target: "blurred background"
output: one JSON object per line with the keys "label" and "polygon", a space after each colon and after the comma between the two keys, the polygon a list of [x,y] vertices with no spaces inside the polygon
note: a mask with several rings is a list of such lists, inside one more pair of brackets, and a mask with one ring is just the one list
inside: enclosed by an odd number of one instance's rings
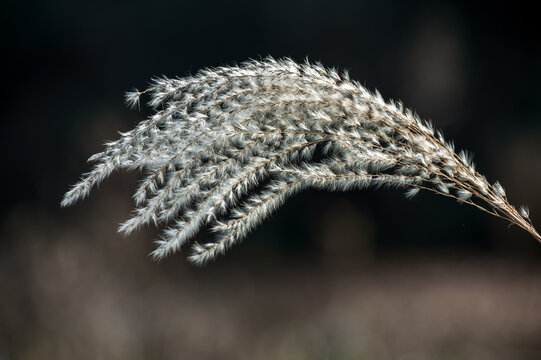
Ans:
{"label": "blurred background", "polygon": [[[2,1],[0,7],[2,79],[1,94],[2,199],[0,210],[0,359],[541,359],[541,245],[524,232],[482,212],[424,191],[407,201],[400,190],[370,189],[346,193],[307,191],[292,198],[242,244],[204,268],[192,268],[181,252],[158,264],[147,256],[163,228],[148,227],[126,238],[116,233],[117,223],[127,219],[133,207],[131,196],[141,174],[127,172],[114,174],[81,203],[64,210],[58,206],[63,194],[89,167],[85,159],[150,114],[149,109],[129,110],[124,105],[124,91],[145,88],[152,76],[186,76],[205,66],[225,65],[267,55],[314,61],[349,71],[352,77],[388,99],[399,99],[434,124],[460,148],[473,152],[480,172],[504,185],[512,203],[530,205],[532,222],[541,228],[541,56],[537,12],[520,2],[501,4],[464,1],[360,1],[356,0],[220,1]],[[203,231],[197,240],[210,240],[213,234]]]}

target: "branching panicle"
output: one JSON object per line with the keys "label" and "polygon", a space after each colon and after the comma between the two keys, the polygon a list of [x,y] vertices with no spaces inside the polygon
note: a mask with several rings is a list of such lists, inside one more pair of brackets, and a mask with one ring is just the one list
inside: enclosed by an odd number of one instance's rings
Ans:
{"label": "branching panicle", "polygon": [[178,79],[156,78],[151,88],[143,91],[135,90],[126,94],[126,103],[132,107],[138,106],[142,95],[150,95],[149,106],[160,110],[116,141],[108,143],[104,152],[93,155],[89,160],[98,163],[63,197],[62,206],[67,206],[88,195],[91,188],[118,168],[146,169],[148,174],[134,195],[137,208],[132,218],[121,224],[119,231],[128,234],[147,222],[167,223],[176,218],[171,228],[167,229],[152,255],[156,260],[177,251],[203,227],[208,225],[219,234],[215,243],[194,244],[190,260],[197,264],[204,264],[237,243],[292,195],[308,187],[344,191],[371,186],[394,186],[407,188],[406,197],[414,197],[422,188],[466,203],[520,226],[541,241],[530,221],[527,207],[516,208],[509,204],[503,187],[497,181],[492,185],[475,170],[471,155],[463,151],[457,154],[452,143],[445,142],[442,134],[399,103],[385,102],[379,93],[371,93],[358,83],[318,64],[298,64],[290,59],[278,60],[268,58],[262,61],[251,61],[238,66],[202,70],[195,76]]}

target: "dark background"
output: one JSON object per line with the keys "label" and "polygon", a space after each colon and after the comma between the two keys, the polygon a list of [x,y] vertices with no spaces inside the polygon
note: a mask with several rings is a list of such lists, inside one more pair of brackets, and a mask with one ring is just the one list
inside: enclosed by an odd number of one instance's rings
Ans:
{"label": "dark background", "polygon": [[[268,55],[321,62],[326,66],[349,70],[351,77],[388,99],[398,99],[435,124],[458,148],[473,151],[480,172],[504,185],[512,204],[529,204],[533,224],[541,224],[541,132],[540,109],[541,53],[536,12],[518,1],[502,5],[466,1],[299,1],[251,1],[1,2],[0,8],[2,80],[1,135],[3,193],[0,208],[0,359],[170,358],[293,359],[528,359],[541,358],[541,245],[522,231],[475,209],[426,192],[406,201],[400,190],[370,189],[346,193],[305,192],[289,200],[278,212],[222,258],[202,269],[192,268],[179,253],[157,265],[147,257],[161,229],[150,227],[125,238],[115,233],[117,224],[127,218],[133,206],[131,195],[141,174],[124,172],[111,177],[85,201],[65,210],[58,206],[63,194],[89,167],[85,159],[151,113],[147,109],[129,110],[123,104],[124,91],[145,87],[154,75],[185,76],[207,66],[226,65]],[[202,231],[198,240],[210,239],[211,234]]]}

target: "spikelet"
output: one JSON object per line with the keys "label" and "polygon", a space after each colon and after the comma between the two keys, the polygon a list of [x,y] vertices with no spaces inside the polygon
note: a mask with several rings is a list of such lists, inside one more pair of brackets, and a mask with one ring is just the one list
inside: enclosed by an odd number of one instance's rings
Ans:
{"label": "spikelet", "polygon": [[470,155],[465,152],[455,153],[453,144],[445,142],[442,134],[398,103],[384,101],[379,93],[371,93],[358,83],[318,64],[299,64],[289,59],[277,60],[268,57],[262,61],[250,61],[238,66],[202,70],[195,76],[176,79],[156,78],[152,87],[142,92],[135,90],[125,95],[129,106],[138,106],[141,95],[150,94],[149,105],[157,109],[156,113],[117,140],[107,144],[104,152],[92,156],[89,160],[97,165],[64,195],[62,206],[67,206],[88,195],[91,188],[117,169],[146,169],[148,174],[133,196],[137,207],[131,219],[121,224],[119,231],[129,233],[146,223],[172,223],[152,254],[156,260],[177,251],[204,226],[209,226],[219,235],[215,243],[194,244],[190,260],[198,265],[214,258],[242,239],[290,196],[309,187],[343,191],[373,186],[393,186],[406,188],[406,197],[414,197],[421,188],[468,204],[520,226],[541,242],[540,237],[530,222],[527,207],[517,209],[508,202],[503,187],[496,181],[492,186],[475,169]]}

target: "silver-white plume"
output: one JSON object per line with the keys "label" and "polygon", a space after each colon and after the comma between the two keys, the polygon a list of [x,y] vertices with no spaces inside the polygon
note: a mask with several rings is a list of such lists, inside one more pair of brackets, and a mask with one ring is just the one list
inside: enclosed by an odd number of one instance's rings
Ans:
{"label": "silver-white plume", "polygon": [[371,93],[358,83],[318,64],[298,64],[290,59],[278,60],[268,58],[263,61],[250,61],[238,66],[200,70],[196,76],[176,79],[155,79],[151,89],[127,93],[126,101],[134,107],[144,93],[150,95],[150,106],[156,109],[156,113],[116,141],[108,143],[104,152],[93,155],[89,160],[97,164],[63,197],[62,206],[67,206],[88,195],[91,188],[118,168],[145,169],[148,174],[133,196],[137,207],[131,219],[121,224],[119,231],[129,233],[146,223],[171,223],[152,255],[158,260],[178,250],[204,226],[210,225],[218,235],[216,242],[193,245],[190,260],[200,265],[222,253],[245,236],[291,195],[309,187],[344,191],[376,185],[390,185],[408,188],[406,196],[413,196],[422,188],[471,205],[519,225],[541,242],[541,238],[532,225],[525,206],[518,211],[508,203],[504,189],[498,182],[491,185],[474,167],[465,152],[455,153],[453,146],[444,141],[443,135],[398,103],[384,101],[379,93]]}

